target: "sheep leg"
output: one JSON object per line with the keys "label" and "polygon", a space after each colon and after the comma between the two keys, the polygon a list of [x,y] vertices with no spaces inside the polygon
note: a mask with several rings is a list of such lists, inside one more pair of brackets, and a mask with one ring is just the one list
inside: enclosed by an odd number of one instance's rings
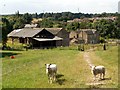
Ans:
{"label": "sheep leg", "polygon": [[100,79],[103,79],[101,78],[102,74],[103,73],[100,73]]}
{"label": "sheep leg", "polygon": [[96,79],[96,75],[94,75],[94,82]]}
{"label": "sheep leg", "polygon": [[56,80],[56,73],[54,73],[53,78],[55,82]]}
{"label": "sheep leg", "polygon": [[56,76],[54,76],[54,80],[56,83]]}
{"label": "sheep leg", "polygon": [[48,75],[48,83],[50,83],[50,77]]}
{"label": "sheep leg", "polygon": [[103,73],[103,78],[104,80],[105,73]]}
{"label": "sheep leg", "polygon": [[50,85],[52,82],[52,77],[50,77]]}
{"label": "sheep leg", "polygon": [[48,75],[48,83],[52,83],[52,76],[50,75]]}

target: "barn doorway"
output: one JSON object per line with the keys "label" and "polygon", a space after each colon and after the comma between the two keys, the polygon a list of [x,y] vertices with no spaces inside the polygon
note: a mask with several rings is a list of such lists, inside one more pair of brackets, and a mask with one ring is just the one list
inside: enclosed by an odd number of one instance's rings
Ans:
{"label": "barn doorway", "polygon": [[34,41],[33,46],[35,48],[51,48],[56,47],[56,41]]}

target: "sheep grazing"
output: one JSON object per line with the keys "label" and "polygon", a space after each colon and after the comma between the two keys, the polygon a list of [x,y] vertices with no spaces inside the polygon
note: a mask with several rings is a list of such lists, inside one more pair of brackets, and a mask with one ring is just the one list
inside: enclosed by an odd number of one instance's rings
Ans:
{"label": "sheep grazing", "polygon": [[54,81],[56,81],[57,68],[56,64],[45,64],[46,66],[46,73],[48,76],[48,82],[51,83]]}
{"label": "sheep grazing", "polygon": [[[100,79],[105,79],[104,78],[105,74],[105,67],[103,66],[91,66],[91,71],[94,76],[94,79],[96,79],[96,75],[100,74]],[[103,78],[101,78],[101,77],[102,77]]]}

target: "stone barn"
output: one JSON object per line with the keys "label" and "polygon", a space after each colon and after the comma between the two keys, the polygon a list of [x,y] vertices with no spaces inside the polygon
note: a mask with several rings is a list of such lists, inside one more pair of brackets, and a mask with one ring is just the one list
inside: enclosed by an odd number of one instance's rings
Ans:
{"label": "stone barn", "polygon": [[9,32],[8,37],[12,39],[12,42],[14,42],[14,39],[17,39],[15,38],[19,39],[19,42],[24,44],[28,44],[32,46],[34,48],[47,48],[51,47],[64,46],[69,46],[69,34],[65,29],[61,28],[22,28],[24,29],[13,30],[10,34]]}
{"label": "stone barn", "polygon": [[99,43],[99,32],[98,32],[94,29],[82,29],[75,31],[71,31],[69,35],[70,39],[70,44],[78,44],[82,43],[87,44],[95,44]]}

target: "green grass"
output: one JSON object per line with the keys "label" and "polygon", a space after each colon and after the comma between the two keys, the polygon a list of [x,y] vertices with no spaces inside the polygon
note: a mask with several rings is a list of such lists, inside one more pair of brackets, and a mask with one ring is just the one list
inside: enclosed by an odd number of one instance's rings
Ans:
{"label": "green grass", "polygon": [[[91,82],[92,76],[88,65],[84,59],[83,60],[83,56],[84,52],[81,52],[76,49],[76,47],[71,47],[69,48],[60,48],[52,49],[38,50],[18,51],[5,51],[1,52],[3,53],[2,64],[3,62],[2,71],[2,75],[3,73],[2,80],[2,87],[5,88],[91,88],[91,86],[87,85],[86,84],[86,83]],[[101,64],[107,67],[108,73],[107,77],[109,78],[110,76],[112,79],[113,80],[106,80],[103,82],[106,82],[106,85],[99,86],[99,88],[112,88],[117,87],[117,72],[114,72],[117,68],[117,60],[114,58],[116,57],[117,51],[116,52],[117,49],[118,48],[113,46],[110,50],[104,51],[97,51],[90,53],[92,61],[95,65]],[[45,72],[45,63],[53,63],[57,64],[58,68],[57,82],[49,85],[47,76]],[[15,59],[10,59],[10,57],[11,55],[15,55]],[[111,53],[111,58],[109,61],[109,53]],[[114,61],[113,61],[114,59],[116,60]],[[112,74],[109,74],[111,73],[112,71]],[[112,65],[113,67],[110,66]]]}
{"label": "green grass", "polygon": [[96,65],[104,65],[106,68],[106,78],[109,79],[105,81],[106,84],[101,87],[106,88],[113,87],[114,88],[118,87],[118,46],[109,46],[109,48],[105,51],[101,50],[90,53],[92,55],[90,55],[92,59],[92,63]]}

